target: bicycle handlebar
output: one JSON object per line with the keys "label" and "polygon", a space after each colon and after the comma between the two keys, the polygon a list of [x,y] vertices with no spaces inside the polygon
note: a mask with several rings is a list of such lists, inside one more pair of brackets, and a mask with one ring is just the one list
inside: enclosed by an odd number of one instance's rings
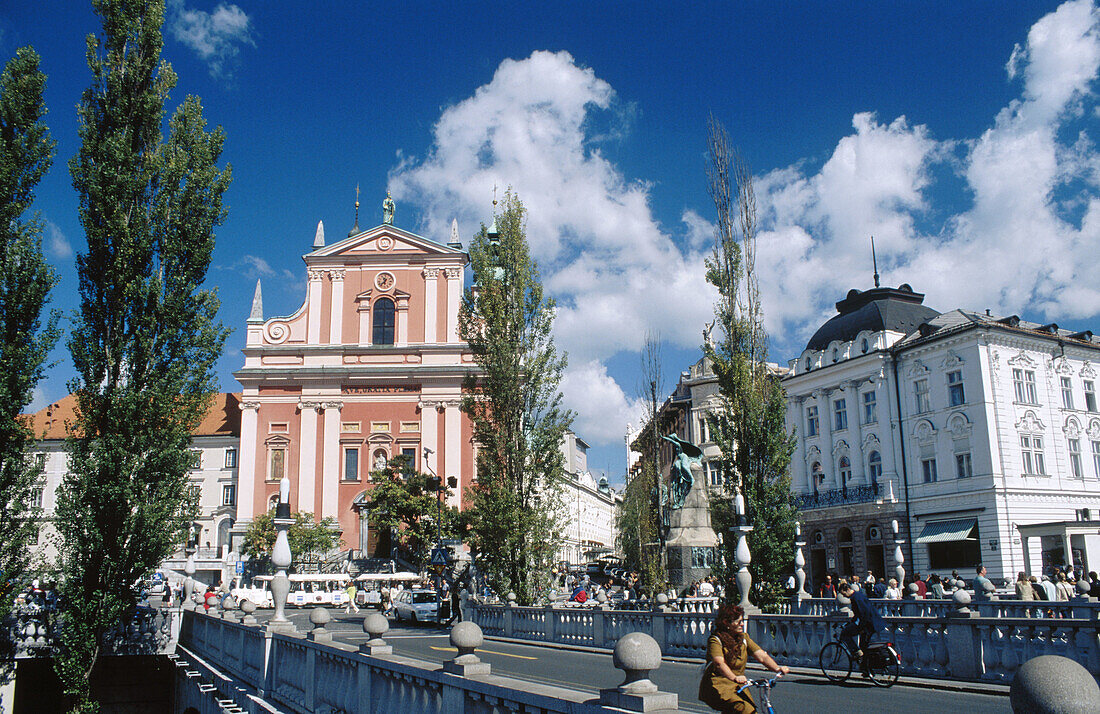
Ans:
{"label": "bicycle handlebar", "polygon": [[741,693],[745,689],[754,686],[762,686],[766,688],[772,687],[782,675],[781,672],[770,678],[763,678],[755,680],[750,679],[737,689],[737,693]]}

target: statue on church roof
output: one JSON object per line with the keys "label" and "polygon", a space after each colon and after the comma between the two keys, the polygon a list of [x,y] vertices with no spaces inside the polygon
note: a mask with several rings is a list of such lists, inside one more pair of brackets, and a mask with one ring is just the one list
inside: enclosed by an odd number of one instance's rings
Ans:
{"label": "statue on church roof", "polygon": [[386,197],[383,202],[383,224],[392,225],[395,211],[395,204],[390,195],[390,191],[387,191]]}

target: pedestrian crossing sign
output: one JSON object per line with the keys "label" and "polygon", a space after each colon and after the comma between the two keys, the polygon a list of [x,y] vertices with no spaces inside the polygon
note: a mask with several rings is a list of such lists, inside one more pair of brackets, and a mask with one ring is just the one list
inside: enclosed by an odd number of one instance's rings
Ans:
{"label": "pedestrian crossing sign", "polygon": [[444,566],[448,564],[448,558],[445,550],[441,548],[436,548],[431,551],[430,563],[433,565]]}

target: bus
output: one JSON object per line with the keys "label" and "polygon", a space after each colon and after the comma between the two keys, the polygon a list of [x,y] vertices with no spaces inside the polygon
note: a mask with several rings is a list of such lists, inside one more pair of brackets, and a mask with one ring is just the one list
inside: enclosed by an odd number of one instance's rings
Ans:
{"label": "bus", "polygon": [[[291,583],[286,605],[300,607],[342,607],[346,605],[347,599],[346,590],[352,579],[348,574],[292,574],[287,577]],[[239,587],[231,590],[238,603],[243,599],[249,599],[260,608],[274,608],[273,599],[270,587],[273,576],[269,575],[254,576],[251,587]]]}
{"label": "bus", "polygon": [[421,576],[411,572],[398,572],[394,573],[365,573],[358,576],[355,580],[360,593],[359,597],[360,603],[373,608],[382,608],[382,603],[381,593],[383,588],[395,588],[402,586],[407,589],[421,580]]}

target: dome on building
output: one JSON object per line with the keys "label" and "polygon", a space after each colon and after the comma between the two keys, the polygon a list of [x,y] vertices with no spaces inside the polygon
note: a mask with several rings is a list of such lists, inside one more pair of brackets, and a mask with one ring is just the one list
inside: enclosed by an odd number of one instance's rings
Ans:
{"label": "dome on building", "polygon": [[923,305],[924,294],[915,293],[907,283],[897,288],[876,288],[862,292],[853,288],[844,299],[836,303],[838,314],[822,325],[807,344],[807,350],[822,351],[833,341],[849,342],[862,331],[877,332],[888,330],[906,334],[916,331],[919,325],[939,315],[938,311]]}

